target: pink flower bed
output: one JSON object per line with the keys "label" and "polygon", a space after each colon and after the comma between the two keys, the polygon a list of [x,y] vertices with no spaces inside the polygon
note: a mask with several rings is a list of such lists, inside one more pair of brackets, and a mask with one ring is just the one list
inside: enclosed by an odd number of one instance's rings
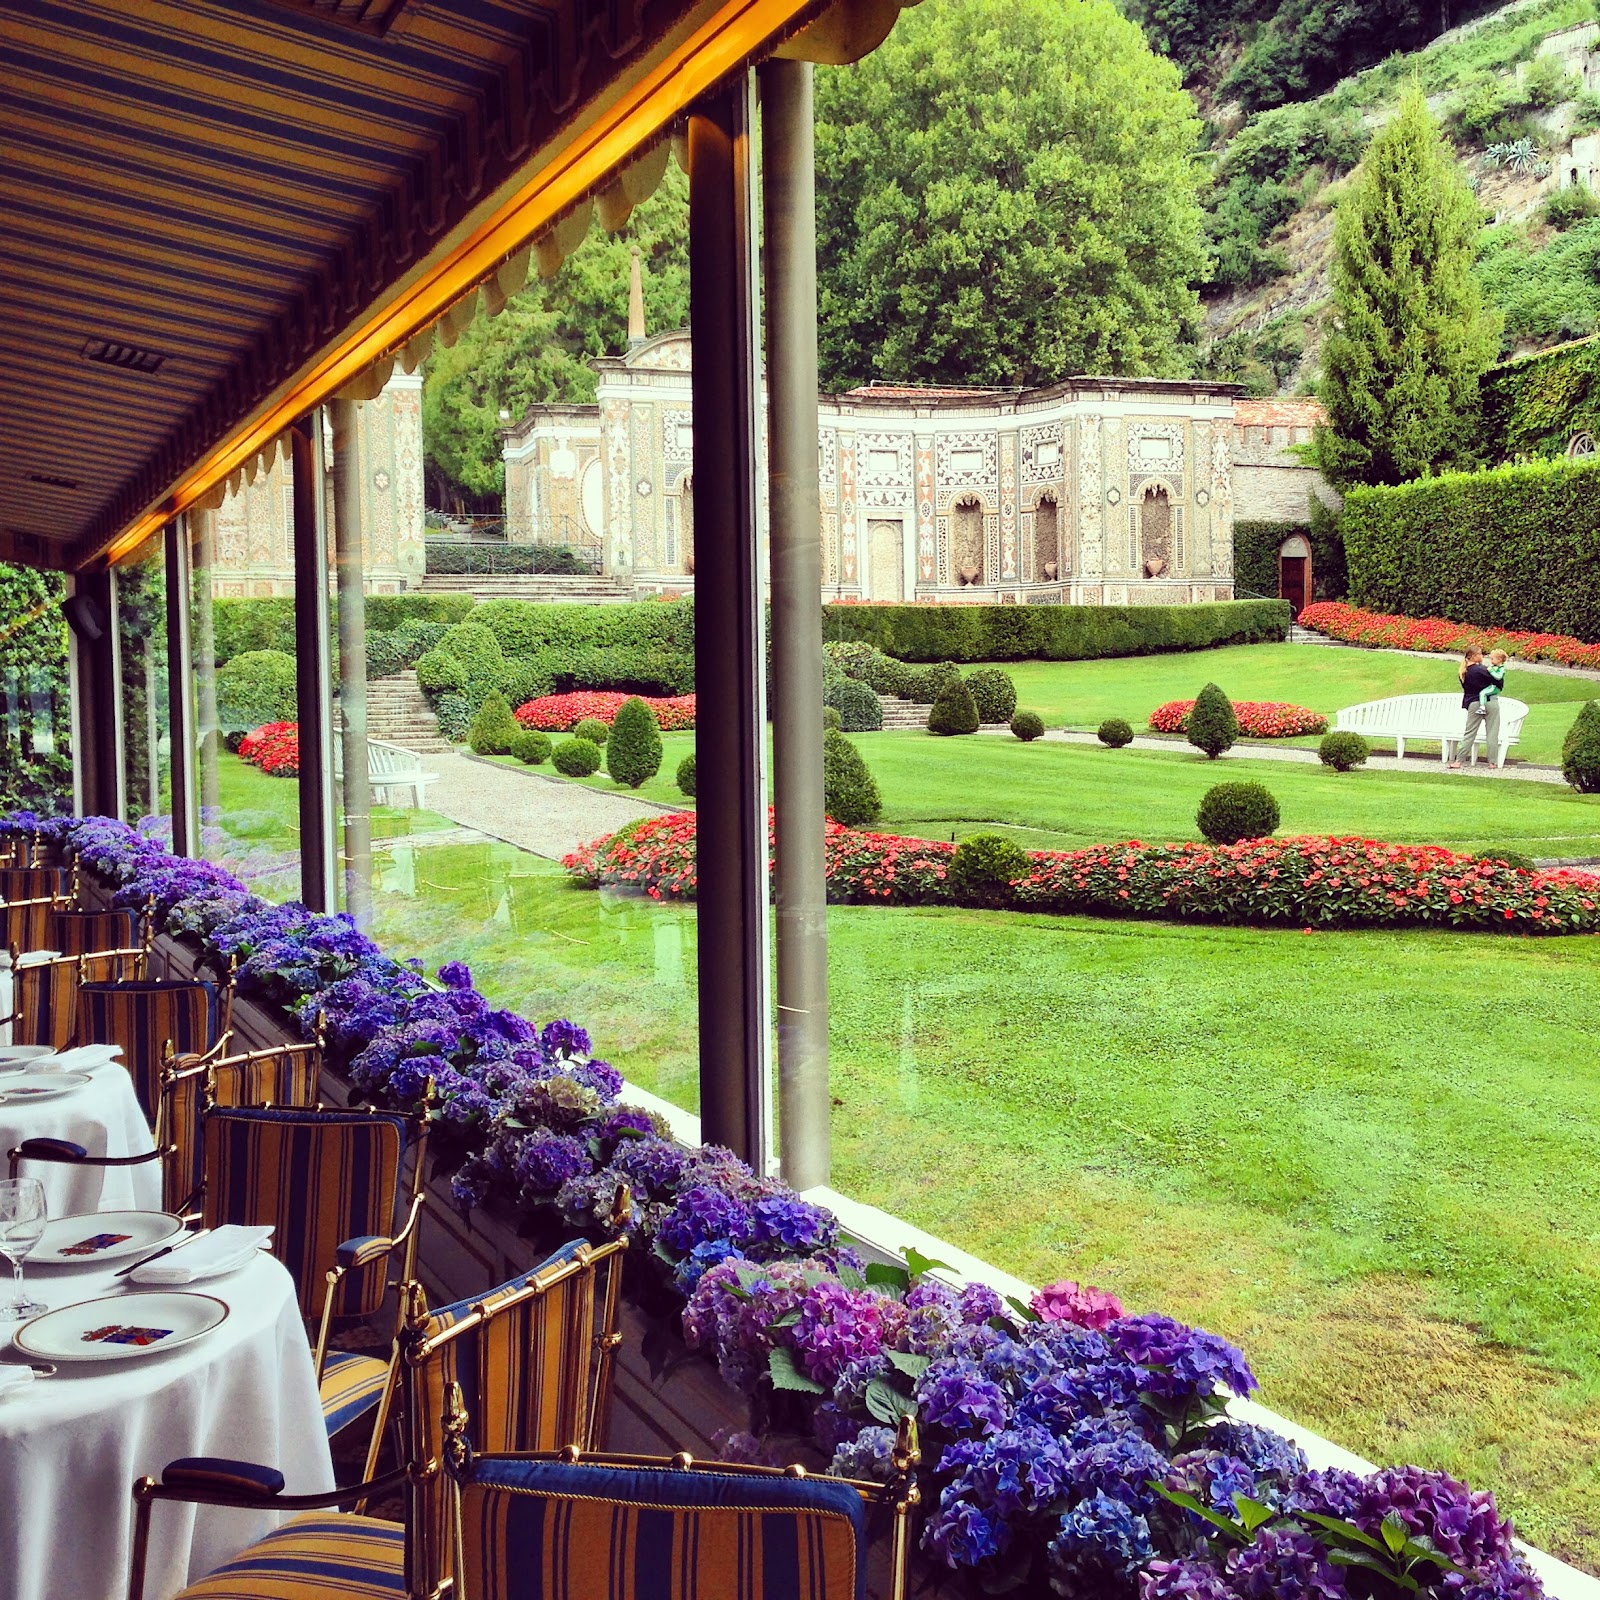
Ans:
{"label": "pink flower bed", "polygon": [[[523,728],[549,732],[567,731],[583,720],[593,718],[610,726],[623,702],[634,697],[618,691],[577,691],[536,698],[518,707],[513,715]],[[692,694],[672,697],[639,696],[652,711],[663,731],[682,731],[694,728],[696,697]]]}
{"label": "pink flower bed", "polygon": [[[1307,708],[1288,703],[1268,702],[1232,702],[1241,735],[1255,738],[1283,738],[1326,733],[1328,726],[1326,717]],[[1165,703],[1150,714],[1149,725],[1152,730],[1169,733],[1186,732],[1195,700],[1189,699]]]}
{"label": "pink flower bed", "polygon": [[1470,646],[1486,650],[1503,647],[1509,655],[1526,660],[1600,669],[1600,645],[1560,634],[1488,629],[1438,618],[1417,619],[1374,612],[1342,602],[1318,602],[1304,608],[1297,619],[1301,625],[1339,640],[1368,646],[1456,654]]}

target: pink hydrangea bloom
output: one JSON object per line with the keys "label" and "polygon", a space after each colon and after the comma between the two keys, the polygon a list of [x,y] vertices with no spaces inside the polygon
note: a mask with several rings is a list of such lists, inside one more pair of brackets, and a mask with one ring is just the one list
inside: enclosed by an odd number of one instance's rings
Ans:
{"label": "pink hydrangea bloom", "polygon": [[1031,1298],[1030,1306],[1043,1321],[1069,1323],[1099,1331],[1123,1315],[1123,1308],[1117,1297],[1109,1292],[1068,1280],[1062,1280],[1044,1287]]}

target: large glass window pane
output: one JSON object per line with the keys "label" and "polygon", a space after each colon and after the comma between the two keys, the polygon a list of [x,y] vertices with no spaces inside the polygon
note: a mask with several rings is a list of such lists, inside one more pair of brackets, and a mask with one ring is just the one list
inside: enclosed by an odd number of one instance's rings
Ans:
{"label": "large glass window pane", "polygon": [[149,831],[170,833],[170,751],[166,634],[166,578],[163,540],[157,534],[114,570],[117,618],[116,643],[120,669],[123,748],[123,804],[125,820]]}
{"label": "large glass window pane", "polygon": [[7,619],[0,631],[0,809],[25,808],[49,814],[72,810],[72,764],[67,633],[61,610],[66,580],[58,574],[0,564],[0,613]]}

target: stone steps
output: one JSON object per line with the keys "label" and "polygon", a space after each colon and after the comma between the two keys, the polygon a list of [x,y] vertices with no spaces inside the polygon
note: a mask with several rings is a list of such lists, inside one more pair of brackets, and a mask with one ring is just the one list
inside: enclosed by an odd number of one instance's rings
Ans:
{"label": "stone steps", "polygon": [[609,577],[576,575],[456,574],[437,574],[426,576],[421,587],[424,594],[467,593],[481,600],[513,598],[546,603],[619,603],[633,600],[632,587]]}
{"label": "stone steps", "polygon": [[[417,683],[414,671],[407,671],[371,681],[367,684],[367,729],[369,737],[391,743],[423,754],[447,752],[454,748],[441,734],[433,712]],[[339,726],[336,712],[335,727]]]}

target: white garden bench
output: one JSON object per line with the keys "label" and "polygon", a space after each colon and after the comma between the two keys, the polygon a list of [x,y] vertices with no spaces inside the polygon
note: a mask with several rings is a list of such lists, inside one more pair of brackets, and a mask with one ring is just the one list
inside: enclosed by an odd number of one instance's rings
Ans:
{"label": "white garden bench", "polygon": [[[395,744],[369,738],[367,742],[369,782],[372,790],[372,803],[396,805],[395,791],[410,791],[410,803],[401,809],[423,809],[425,788],[438,780],[437,775],[423,771],[421,755]],[[333,746],[335,783],[342,781],[342,746],[336,735]]]}
{"label": "white garden bench", "polygon": [[[1398,757],[1404,757],[1406,740],[1439,740],[1441,747],[1441,762],[1453,760],[1456,747],[1462,740],[1466,715],[1459,692],[1405,695],[1361,704],[1337,711],[1334,727],[1338,731],[1351,731],[1369,738],[1394,739]],[[1500,697],[1499,738],[1496,766],[1503,767],[1509,746],[1519,741],[1520,729],[1529,709],[1527,703],[1505,696]],[[1470,758],[1476,763],[1477,747],[1475,742]]]}

